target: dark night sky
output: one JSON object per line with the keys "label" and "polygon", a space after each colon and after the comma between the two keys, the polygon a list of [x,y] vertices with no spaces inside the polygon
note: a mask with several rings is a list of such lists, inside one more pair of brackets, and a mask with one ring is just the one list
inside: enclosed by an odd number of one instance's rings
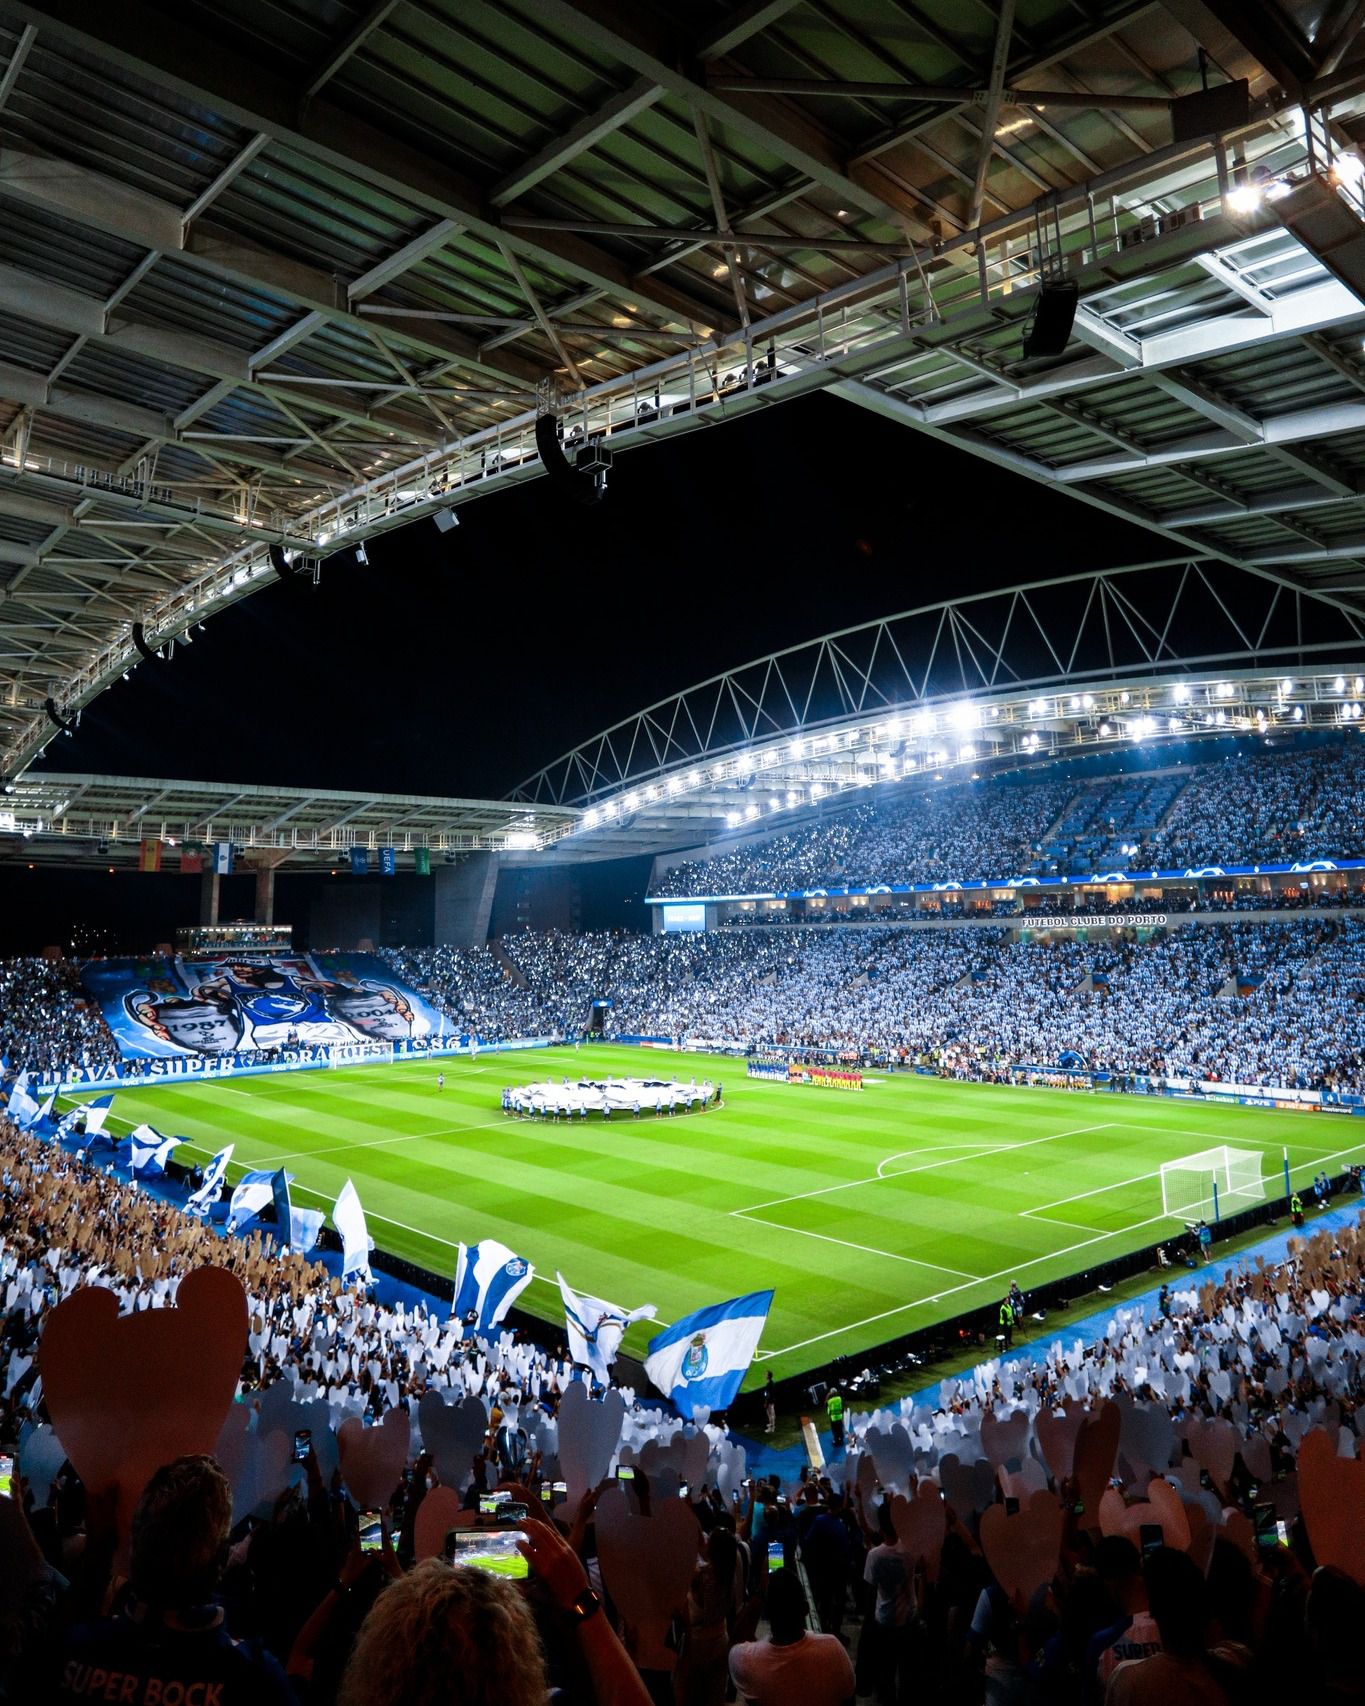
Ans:
{"label": "dark night sky", "polygon": [[1166,555],[1165,542],[840,400],[815,397],[620,456],[605,503],[587,511],[568,504],[543,480],[462,506],[459,528],[443,536],[427,520],[373,542],[368,569],[346,554],[325,564],[321,582],[273,585],[216,618],[169,662],[144,665],[86,709],[79,733],[48,748],[47,769],[498,798],[567,748],[656,699],[764,653],[937,598],[1008,585],[1040,575]]}

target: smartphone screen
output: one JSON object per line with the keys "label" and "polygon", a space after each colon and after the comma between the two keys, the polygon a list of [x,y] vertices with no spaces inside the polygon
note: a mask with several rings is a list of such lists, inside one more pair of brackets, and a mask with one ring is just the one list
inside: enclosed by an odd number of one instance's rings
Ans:
{"label": "smartphone screen", "polygon": [[1271,1550],[1277,1547],[1289,1545],[1288,1529],[1284,1521],[1277,1519],[1274,1506],[1268,1503],[1256,1505],[1253,1514],[1253,1525],[1255,1541],[1258,1549]]}
{"label": "smartphone screen", "polygon": [[311,1429],[303,1428],[296,1431],[294,1435],[294,1460],[301,1463],[306,1461],[311,1447],[312,1436]]}
{"label": "smartphone screen", "polygon": [[679,1485],[678,1496],[682,1499],[688,1499],[690,1496],[690,1487],[688,1483],[684,1482]]}
{"label": "smartphone screen", "polygon": [[558,1503],[567,1499],[567,1482],[563,1481],[555,1481],[553,1485],[554,1502]]}
{"label": "smartphone screen", "polygon": [[524,1579],[530,1573],[527,1561],[518,1549],[518,1542],[524,1537],[520,1528],[492,1531],[453,1530],[447,1535],[447,1556],[452,1564],[461,1567],[477,1568],[514,1579]]}
{"label": "smartphone screen", "polygon": [[784,1544],[779,1541],[768,1542],[767,1551],[768,1567],[769,1573],[783,1569],[785,1565],[785,1557]]}
{"label": "smartphone screen", "polygon": [[616,1479],[619,1481],[626,1481],[633,1480],[634,1476],[634,1468],[630,1466],[618,1466],[616,1473]]}
{"label": "smartphone screen", "polygon": [[479,1495],[478,1507],[479,1513],[483,1515],[494,1515],[498,1513],[500,1506],[508,1501],[510,1495],[506,1493],[494,1493]]}
{"label": "smartphone screen", "polygon": [[1004,1508],[1006,1516],[1012,1516],[1017,1514],[1019,1510],[1019,1499],[1011,1497],[1006,1497],[1004,1501]]}
{"label": "smartphone screen", "polygon": [[1146,1556],[1164,1545],[1164,1533],[1161,1524],[1142,1524],[1139,1533],[1141,1555]]}
{"label": "smartphone screen", "polygon": [[376,1552],[382,1549],[382,1512],[377,1509],[362,1511],[359,1521],[359,1542],[362,1552]]}
{"label": "smartphone screen", "polygon": [[528,1514],[528,1508],[525,1503],[508,1500],[498,1504],[495,1509],[496,1520],[500,1523],[515,1524],[524,1522]]}
{"label": "smartphone screen", "polygon": [[14,1460],[11,1454],[0,1454],[0,1496],[7,1497],[13,1497],[12,1489],[13,1469]]}

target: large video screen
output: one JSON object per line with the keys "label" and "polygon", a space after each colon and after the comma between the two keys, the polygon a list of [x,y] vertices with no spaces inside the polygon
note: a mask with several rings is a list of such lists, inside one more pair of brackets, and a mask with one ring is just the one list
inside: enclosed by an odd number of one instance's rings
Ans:
{"label": "large video screen", "polygon": [[185,1056],[220,1056],[243,1050],[360,1042],[395,1043],[432,1036],[443,1028],[442,1016],[395,975],[379,956],[357,953],[316,955],[245,953],[212,957],[167,956],[88,962],[80,973],[88,997],[97,1002],[126,1059],[152,1059]]}
{"label": "large video screen", "polygon": [[665,933],[704,931],[706,927],[706,908],[704,903],[668,903],[663,906],[663,929]]}

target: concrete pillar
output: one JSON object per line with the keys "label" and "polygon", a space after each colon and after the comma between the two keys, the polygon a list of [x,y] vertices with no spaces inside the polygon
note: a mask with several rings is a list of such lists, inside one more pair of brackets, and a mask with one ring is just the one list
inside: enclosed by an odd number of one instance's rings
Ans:
{"label": "concrete pillar", "polygon": [[201,874],[199,916],[199,923],[203,926],[216,926],[219,922],[220,886],[220,875],[216,870],[206,869]]}
{"label": "concrete pillar", "polygon": [[291,849],[253,849],[243,861],[255,876],[255,888],[253,922],[269,926],[274,924],[274,881],[276,869],[290,857]]}
{"label": "concrete pillar", "polygon": [[436,945],[449,944],[465,947],[482,947],[487,939],[500,862],[499,854],[490,852],[467,853],[455,867],[433,863],[434,909],[433,941]]}

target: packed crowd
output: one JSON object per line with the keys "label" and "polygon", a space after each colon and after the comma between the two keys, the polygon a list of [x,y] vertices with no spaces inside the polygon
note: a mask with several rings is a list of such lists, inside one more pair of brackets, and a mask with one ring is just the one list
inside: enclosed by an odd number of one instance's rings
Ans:
{"label": "packed crowd", "polygon": [[[390,950],[388,962],[450,1015],[452,1031],[474,1031],[486,1042],[526,1036],[568,1038],[583,1036],[594,1013],[606,1019],[605,1035],[659,1037],[739,1050],[766,1045],[840,1051],[855,1059],[896,1057],[963,1077],[1001,1077],[1012,1065],[1055,1063],[1065,1052],[1083,1069],[1308,1089],[1365,1091],[1365,920],[1316,912],[1294,923],[1171,924],[1142,938],[1118,936],[1104,942],[1020,940],[992,925],[969,930],[831,929],[820,926],[668,934],[517,932],[493,950]],[[13,1068],[111,1056],[114,1048],[97,1016],[72,997],[61,973],[42,962],[14,962],[0,971],[22,995],[20,1011],[34,1013],[44,991],[58,991],[53,1012],[13,1038],[8,1057]]]}
{"label": "packed crowd", "polygon": [[76,968],[69,963],[38,958],[18,958],[0,961],[0,1054],[16,1068],[25,1067],[35,1074],[59,1071],[71,1064],[95,1066],[116,1059],[119,1052],[97,1008],[86,1004]]}
{"label": "packed crowd", "polygon": [[693,1039],[737,1048],[771,1044],[899,1053],[962,1076],[990,1076],[1013,1063],[1053,1062],[1066,1051],[1090,1069],[1304,1088],[1365,1090],[1365,923],[1355,918],[1317,918],[1291,925],[1245,923],[1173,927],[1144,940],[1015,942],[1003,930],[831,932],[822,928],[652,936],[521,933],[503,944],[552,1024],[572,1034],[593,998],[609,999],[611,1033]]}
{"label": "packed crowd", "polygon": [[981,875],[1006,875],[1033,870],[1044,834],[1077,791],[1072,783],[958,785],[901,799],[885,798],[762,842],[748,844],[708,860],[681,863],[668,870],[653,888],[660,896],[731,895],[821,887],[943,881]]}
{"label": "packed crowd", "polygon": [[394,973],[448,1014],[458,1032],[472,1032],[488,1042],[543,1034],[536,1028],[544,1022],[542,1007],[489,947],[470,949],[447,944],[429,948],[388,948],[379,952]]}
{"label": "packed crowd", "polygon": [[[0,1284],[4,1284],[2,1449],[15,1455],[13,1497],[0,1500],[0,1700],[125,1700],[155,1706],[547,1706],[720,1706],[730,1696],[760,1706],[921,1706],[1268,1706],[1285,1698],[1361,1702],[1358,1631],[1365,1604],[1358,1540],[1365,1502],[1351,1472],[1365,1387],[1365,1231],[1349,1225],[1316,1232],[1285,1259],[1164,1287],[1154,1306],[1119,1308],[1098,1341],[1054,1344],[1033,1359],[995,1360],[940,1385],[935,1401],[843,1416],[825,1468],[749,1478],[737,1443],[716,1427],[684,1431],[566,1393],[554,1363],[517,1360],[515,1342],[466,1348],[426,1313],[387,1311],[255,1241],[224,1240],[55,1149],[0,1127]],[[125,1530],[112,1500],[83,1486],[39,1391],[35,1347],[55,1302],[86,1281],[111,1286],[124,1315],[175,1305],[182,1277],[208,1259],[233,1268],[249,1293],[242,1379],[214,1455],[176,1456],[151,1472]],[[338,1425],[360,1411],[397,1414],[401,1450],[366,1453]],[[453,1428],[431,1397],[446,1372],[450,1397],[466,1398]],[[174,1383],[180,1370],[145,1370],[145,1381]],[[458,1566],[470,1555],[496,1560],[496,1571]]]}
{"label": "packed crowd", "polygon": [[1298,753],[1265,753],[1200,764],[1172,775],[1098,779],[1088,784],[996,782],[951,784],[933,792],[891,793],[803,828],[670,868],[654,884],[659,896],[740,895],[829,887],[1005,878],[1018,874],[1084,874],[1099,869],[1184,869],[1216,864],[1286,863],[1365,854],[1365,745],[1354,739]]}

